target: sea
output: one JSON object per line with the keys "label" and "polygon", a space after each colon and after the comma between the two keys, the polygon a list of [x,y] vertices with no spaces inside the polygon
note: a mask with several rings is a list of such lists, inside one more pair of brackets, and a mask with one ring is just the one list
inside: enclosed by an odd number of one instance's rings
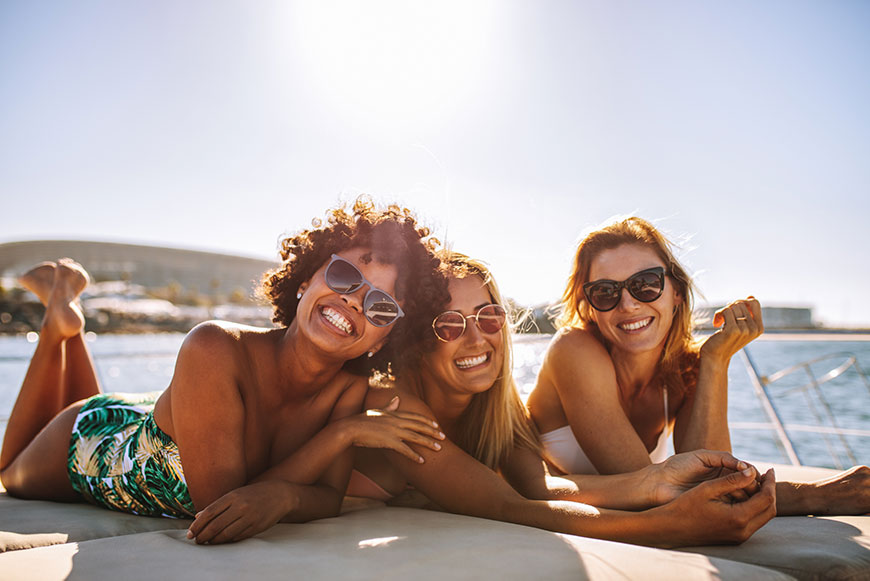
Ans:
{"label": "sea", "polygon": [[[805,465],[845,468],[857,464],[870,464],[870,384],[859,370],[870,369],[870,338],[866,335],[788,335],[766,334],[746,348],[760,378],[771,380],[766,389],[767,404],[759,392],[765,393],[742,353],[734,357],[729,368],[728,414],[734,455],[744,459],[778,463],[793,463],[794,459]],[[87,339],[94,356],[99,377],[105,391],[138,393],[165,389],[171,378],[177,353],[184,334],[98,335],[89,333]],[[0,433],[1,437],[35,346],[36,334],[25,336],[0,336]],[[514,337],[514,372],[522,398],[526,397],[533,387],[551,336],[521,334]],[[778,420],[791,441],[795,456],[790,457],[786,447],[778,437],[773,418]],[[800,367],[778,379],[775,374],[779,371],[812,360],[818,360],[807,367]],[[827,375],[837,375],[825,382]]]}

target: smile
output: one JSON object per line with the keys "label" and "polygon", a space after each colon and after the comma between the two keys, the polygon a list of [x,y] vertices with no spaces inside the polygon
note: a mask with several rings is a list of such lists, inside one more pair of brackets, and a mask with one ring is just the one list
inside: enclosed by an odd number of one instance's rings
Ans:
{"label": "smile", "polygon": [[621,323],[617,325],[622,330],[631,332],[639,330],[648,327],[652,323],[653,319],[652,316],[644,319],[628,323]]}
{"label": "smile", "polygon": [[455,365],[459,368],[465,370],[484,364],[490,359],[490,353],[485,353],[480,355],[462,358],[454,360]]}
{"label": "smile", "polygon": [[354,335],[354,328],[352,323],[340,313],[336,310],[327,306],[321,309],[321,313],[323,317],[331,326],[347,335]]}

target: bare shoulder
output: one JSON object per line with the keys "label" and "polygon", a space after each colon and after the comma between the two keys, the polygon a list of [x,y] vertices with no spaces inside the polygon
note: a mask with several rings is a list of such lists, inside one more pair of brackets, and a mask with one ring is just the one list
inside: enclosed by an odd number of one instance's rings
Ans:
{"label": "bare shoulder", "polygon": [[234,377],[233,370],[240,369],[243,353],[241,330],[237,326],[219,321],[208,321],[195,326],[185,338],[179,351],[174,379],[200,377],[209,377],[213,379],[217,376]]}
{"label": "bare shoulder", "polygon": [[567,362],[586,361],[602,358],[609,360],[609,354],[599,339],[590,331],[578,328],[567,328],[558,331],[551,342],[545,355],[544,365],[556,365],[561,366]]}
{"label": "bare shoulder", "polygon": [[408,411],[433,416],[429,406],[424,402],[415,394],[405,389],[404,390],[401,384],[393,387],[377,387],[369,388],[365,404],[366,409],[377,409],[385,407],[391,402],[394,397],[399,397],[399,409],[402,411]]}
{"label": "bare shoulder", "polygon": [[238,343],[242,334],[241,330],[238,326],[222,321],[213,320],[201,323],[196,326],[187,334],[182,345],[182,351],[218,349],[227,349]]}

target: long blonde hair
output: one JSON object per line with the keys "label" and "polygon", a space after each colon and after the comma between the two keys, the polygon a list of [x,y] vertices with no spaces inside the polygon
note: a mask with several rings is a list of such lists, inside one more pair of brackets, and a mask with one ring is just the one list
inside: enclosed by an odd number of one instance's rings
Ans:
{"label": "long blonde hair", "polygon": [[[509,326],[505,325],[501,331],[504,349],[504,356],[500,375],[490,389],[474,395],[470,404],[463,413],[459,422],[461,431],[454,442],[483,464],[497,471],[515,447],[526,448],[541,454],[541,446],[532,425],[528,411],[520,398],[512,373],[512,344]],[[492,302],[507,308],[498,287],[487,266],[482,262],[453,251],[443,251],[440,255],[444,276],[461,279],[472,275],[481,278],[490,295]],[[418,376],[414,382],[419,396],[425,398]]]}
{"label": "long blonde hair", "polygon": [[571,274],[561,300],[561,313],[557,323],[559,327],[573,327],[591,330],[604,342],[592,317],[592,309],[583,292],[583,286],[589,279],[592,261],[602,252],[626,245],[639,245],[652,249],[664,264],[668,276],[682,300],[678,302],[660,360],[659,369],[664,384],[682,390],[694,383],[692,377],[696,370],[697,355],[699,347],[692,334],[693,326],[694,286],[685,269],[675,257],[671,244],[650,222],[638,217],[628,217],[600,227],[585,236],[578,244]]}

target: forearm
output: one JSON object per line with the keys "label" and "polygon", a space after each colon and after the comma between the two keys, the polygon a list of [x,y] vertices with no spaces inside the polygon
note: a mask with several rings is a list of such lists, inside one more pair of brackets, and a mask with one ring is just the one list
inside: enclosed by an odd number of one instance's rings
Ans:
{"label": "forearm", "polygon": [[344,431],[340,422],[334,422],[327,425],[292,454],[254,479],[254,482],[263,480],[278,479],[295,484],[310,485],[316,482],[336,460],[351,446],[351,442]]}
{"label": "forearm", "polygon": [[652,506],[652,490],[646,475],[649,470],[645,468],[639,471],[612,475],[583,475],[545,476],[546,490],[540,499],[557,500],[567,500],[584,503],[603,508],[630,510],[641,510]]}
{"label": "forearm", "polygon": [[280,520],[280,522],[294,523],[305,522],[321,518],[335,517],[339,514],[342,500],[342,496],[339,492],[327,485],[307,485],[291,484],[288,491],[290,508]]}
{"label": "forearm", "polygon": [[676,452],[685,452],[700,449],[718,450],[730,452],[731,446],[727,418],[728,361],[701,356],[698,377],[688,421],[679,441],[675,441]]}
{"label": "forearm", "polygon": [[568,534],[659,547],[671,547],[692,544],[690,540],[683,538],[683,533],[676,531],[674,520],[666,515],[666,511],[654,510],[635,512],[598,508],[585,504],[567,501],[527,501],[523,503],[509,503],[505,508],[499,520],[506,521]]}

